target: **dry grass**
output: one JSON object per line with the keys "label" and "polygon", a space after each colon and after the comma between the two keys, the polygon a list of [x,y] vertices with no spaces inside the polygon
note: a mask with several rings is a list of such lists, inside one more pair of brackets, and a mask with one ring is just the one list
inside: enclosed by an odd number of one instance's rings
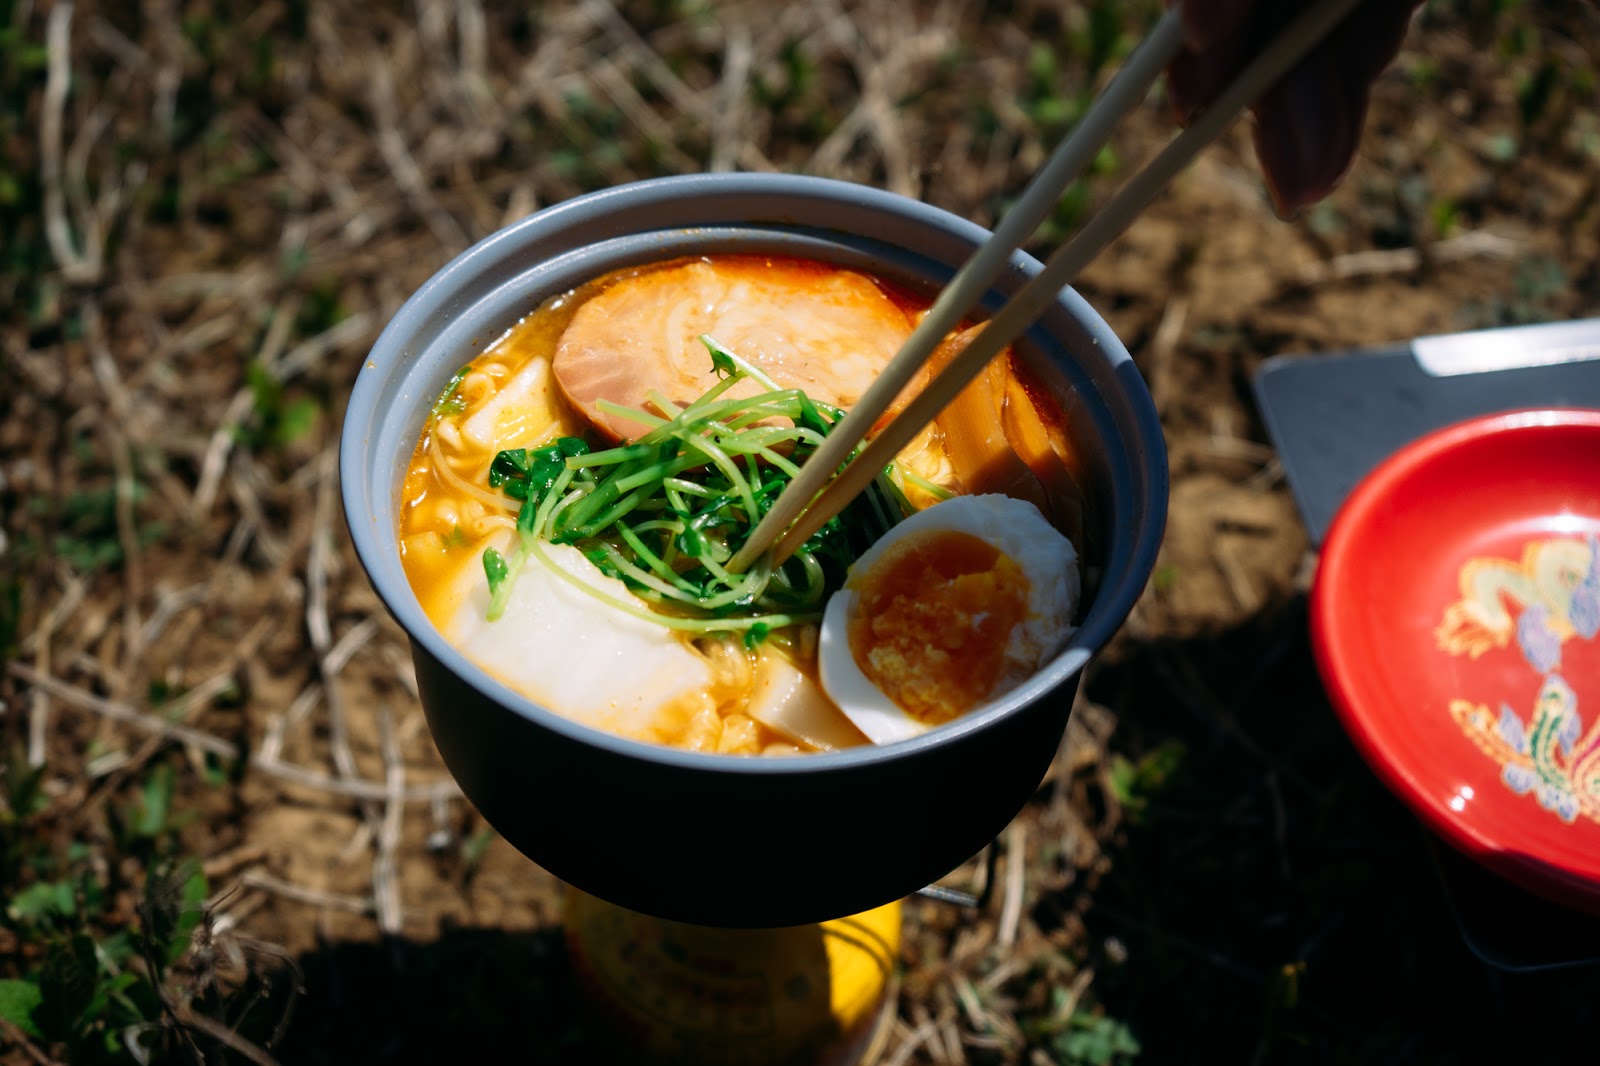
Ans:
{"label": "dry grass", "polygon": [[[198,816],[183,841],[213,872],[212,928],[223,941],[275,943],[302,957],[344,942],[443,943],[461,926],[540,941],[558,922],[557,886],[482,830],[440,765],[422,721],[404,639],[370,592],[340,525],[334,451],[339,412],[366,348],[406,296],[452,255],[509,221],[588,189],[675,171],[798,170],[886,186],[987,223],[1021,183],[1155,4],[1120,5],[1107,50],[1093,31],[1104,6],[1026,5],[993,14],[972,3],[823,0],[792,5],[594,0],[506,10],[479,2],[158,4],[54,3],[9,5],[4,221],[9,249],[0,282],[1,593],[16,592],[14,649],[0,679],[9,737],[44,775],[52,832],[105,844],[104,809],[161,761],[184,767],[180,796]],[[1531,55],[1488,61],[1447,17],[1427,32],[1433,75],[1408,66],[1380,100],[1380,125],[1431,138],[1446,163],[1379,144],[1329,211],[1287,227],[1271,219],[1236,137],[1088,277],[1086,287],[1145,364],[1173,437],[1178,516],[1200,541],[1135,614],[1122,653],[1247,622],[1292,600],[1305,553],[1272,458],[1241,398],[1240,380],[1273,351],[1394,339],[1441,327],[1470,302],[1506,317],[1594,312],[1599,142],[1592,78],[1559,81],[1548,111],[1517,117],[1520,81],[1548,60],[1565,80],[1599,36],[1579,7],[1561,6]],[[1126,706],[1115,665],[1080,701],[1058,760],[1027,813],[1003,838],[994,900],[977,914],[924,900],[909,907],[900,1013],[884,1063],[1064,1062],[1058,1036],[1102,1011],[1100,971],[1127,955],[1085,921],[1130,832],[1112,742]],[[1181,675],[1171,683],[1220,744],[1253,749],[1278,781],[1300,772],[1231,719],[1228,702]],[[1556,265],[1561,282],[1508,291],[1506,254]],[[1399,283],[1413,299],[1381,321],[1343,311]],[[1113,146],[1133,158],[1166,123],[1154,105]],[[1283,823],[1258,845],[1269,868],[1286,845]],[[49,1051],[12,1032],[18,1061],[48,1061]],[[1502,131],[1515,132],[1521,157],[1496,162]],[[1055,232],[1071,223],[1098,185],[1064,207]],[[558,961],[524,960],[558,984]],[[304,1011],[334,994],[312,982]],[[345,990],[357,1014],[382,1008]],[[1132,757],[1161,746],[1139,732]]]}

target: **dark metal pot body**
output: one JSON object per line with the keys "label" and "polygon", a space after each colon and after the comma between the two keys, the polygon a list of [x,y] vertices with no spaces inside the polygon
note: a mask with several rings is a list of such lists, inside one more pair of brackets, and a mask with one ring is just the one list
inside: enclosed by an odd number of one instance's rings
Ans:
{"label": "dark metal pot body", "polygon": [[[1081,298],[1066,290],[1018,348],[1064,413],[1088,498],[1087,586],[1074,639],[1037,676],[996,704],[922,737],[899,744],[785,759],[745,758],[682,752],[602,734],[553,713],[481,673],[425,617],[400,566],[397,542],[398,489],[430,405],[454,371],[545,298],[613,269],[685,255],[736,252],[816,257],[930,290],[944,283],[987,235],[980,227],[918,202],[855,184],[784,175],[722,174],[660,179],[591,194],[545,210],[482,241],[443,268],[404,305],[373,348],[352,393],[341,441],[341,479],[347,517],[360,559],[384,603],[410,636],[425,713],[445,763],[479,811],[514,846],[564,881],[632,910],[703,925],[774,926],[832,919],[900,898],[961,864],[1004,828],[1035,790],[1063,734],[1079,672],[1128,615],[1152,568],[1165,523],[1167,476],[1163,438],[1147,390],[1125,349]],[[1019,253],[987,302],[992,310],[1040,267]]]}

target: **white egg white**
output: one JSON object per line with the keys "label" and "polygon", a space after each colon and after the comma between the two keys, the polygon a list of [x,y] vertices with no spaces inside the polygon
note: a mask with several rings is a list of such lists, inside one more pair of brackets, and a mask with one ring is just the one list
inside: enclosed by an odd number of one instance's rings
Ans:
{"label": "white egg white", "polygon": [[869,739],[880,744],[916,737],[932,727],[907,714],[866,676],[856,662],[848,642],[848,625],[860,602],[854,587],[895,544],[916,533],[941,530],[964,532],[984,540],[1012,559],[1027,577],[1030,587],[1025,617],[1012,631],[1006,649],[1006,666],[989,700],[998,698],[1032,674],[1063,646],[1073,631],[1071,622],[1080,592],[1076,549],[1031,503],[999,494],[952,497],[908,517],[865,552],[851,566],[845,587],[832,596],[826,607],[819,638],[819,676],[825,692]]}

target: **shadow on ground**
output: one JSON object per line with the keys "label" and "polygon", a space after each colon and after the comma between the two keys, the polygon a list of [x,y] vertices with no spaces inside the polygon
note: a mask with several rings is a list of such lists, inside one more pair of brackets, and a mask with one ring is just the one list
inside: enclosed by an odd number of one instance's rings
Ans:
{"label": "shadow on ground", "polygon": [[[1173,771],[1129,816],[1112,871],[1100,884],[1086,919],[1097,961],[1097,987],[1107,1011],[1129,1025],[1144,1045],[1140,1063],[1201,1062],[1457,1063],[1594,1061],[1590,1026],[1600,999],[1600,968],[1512,974],[1486,965],[1468,949],[1450,908],[1433,840],[1373,776],[1347,739],[1321,689],[1309,644],[1303,598],[1215,640],[1147,644],[1094,674],[1088,695],[1118,713],[1118,748],[1135,753],[1165,752]],[[1510,891],[1497,914],[1511,943],[1519,942],[1518,923],[1544,906]],[[1577,936],[1593,936],[1595,922],[1562,911]],[[1040,904],[1042,922],[1066,899],[1046,900]]]}
{"label": "shadow on ground", "polygon": [[489,929],[463,929],[446,932],[435,941],[331,945],[299,959],[310,994],[300,997],[285,1042],[275,1053],[282,1062],[299,1064],[412,1063],[524,1063],[583,1064],[598,1061],[588,1049],[561,933],[556,929],[519,934]]}
{"label": "shadow on ground", "polygon": [[[1131,797],[1111,871],[1097,886],[1086,919],[1100,1000],[1108,1014],[1127,1024],[1143,1046],[1137,1063],[1361,1063],[1583,1062],[1600,993],[1600,968],[1511,974],[1485,964],[1467,948],[1448,903],[1435,847],[1410,815],[1374,778],[1344,735],[1320,687],[1309,647],[1302,600],[1219,637],[1134,646],[1092,673],[1087,694],[1119,715],[1118,749],[1171,771]],[[463,928],[429,943],[339,944],[301,957],[306,986],[279,1057],[293,1063],[517,1062],[582,1064],[603,1061],[587,1041],[560,930],[524,934]],[[1039,900],[1033,916],[1047,930],[1077,905],[1071,891]],[[1511,941],[1538,906],[1511,891],[1500,916]],[[973,1048],[969,1062],[1000,1062]]]}

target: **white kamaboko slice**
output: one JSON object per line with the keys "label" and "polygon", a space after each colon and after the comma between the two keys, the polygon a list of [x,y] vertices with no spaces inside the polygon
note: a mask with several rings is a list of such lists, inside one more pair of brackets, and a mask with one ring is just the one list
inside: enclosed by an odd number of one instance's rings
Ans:
{"label": "white kamaboko slice", "polygon": [[[574,586],[530,557],[513,586],[503,616],[487,622],[488,590],[476,562],[455,579],[461,592],[449,614],[445,635],[482,669],[551,710],[595,728],[637,739],[674,743],[684,736],[697,715],[715,711],[710,694],[712,674],[709,664],[669,629],[620,612]],[[640,602],[619,580],[605,576],[575,548],[564,545],[541,545],[550,559],[568,573],[618,599]]]}
{"label": "white kamaboko slice", "polygon": [[530,359],[487,400],[462,423],[462,432],[481,448],[507,449],[528,446],[547,434],[548,427],[557,422],[560,413],[550,385],[550,366],[542,359]]}
{"label": "white kamaboko slice", "polygon": [[757,656],[755,678],[746,712],[753,719],[782,736],[820,750],[829,750],[865,745],[867,739],[823,692],[819,684],[780,653],[764,648]]}

